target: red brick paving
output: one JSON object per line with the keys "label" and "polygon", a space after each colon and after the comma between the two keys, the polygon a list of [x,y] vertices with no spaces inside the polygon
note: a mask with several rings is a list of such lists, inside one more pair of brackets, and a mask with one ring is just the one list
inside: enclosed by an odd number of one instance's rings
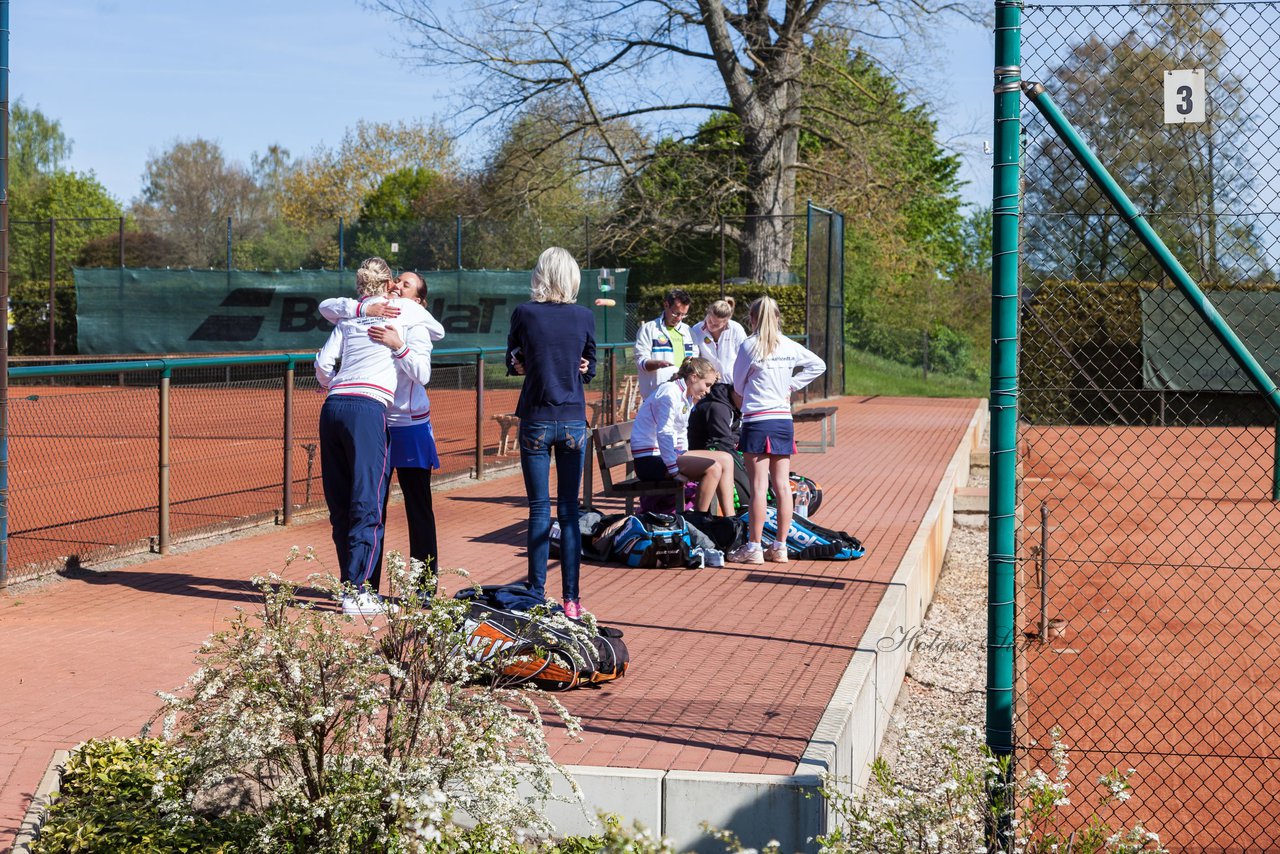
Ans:
{"label": "red brick paving", "polygon": [[[815,521],[856,534],[868,547],[868,556],[856,562],[811,562],[689,571],[583,566],[583,602],[606,623],[624,628],[634,664],[627,678],[602,688],[561,695],[565,703],[584,722],[581,742],[552,732],[554,755],[564,763],[642,768],[791,774],[924,512],[977,406],[977,401],[873,398],[839,400],[839,446],[823,455],[797,454],[792,467],[821,481],[825,499]],[[194,668],[194,650],[240,604],[250,601],[249,576],[280,568],[290,545],[313,545],[328,566],[332,564],[328,524],[320,519],[130,566],[97,576],[61,580],[45,587],[0,593],[0,645],[9,655],[0,690],[0,839],[11,839],[52,752],[93,736],[134,734],[156,708],[155,691],[176,688]],[[488,583],[522,578],[525,509],[520,478],[508,476],[439,494],[437,504],[443,563],[467,568],[476,582]],[[389,521],[388,549],[406,546],[403,515],[396,507]],[[553,565],[548,592],[558,592],[558,572]]]}

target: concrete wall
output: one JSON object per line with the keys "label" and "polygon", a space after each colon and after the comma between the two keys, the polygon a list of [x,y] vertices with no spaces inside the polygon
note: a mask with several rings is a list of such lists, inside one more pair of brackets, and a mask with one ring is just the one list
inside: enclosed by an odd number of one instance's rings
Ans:
{"label": "concrete wall", "polygon": [[980,403],[944,474],[922,522],[884,594],[793,775],[777,776],[670,771],[645,771],[576,766],[569,769],[583,790],[585,812],[576,805],[556,804],[549,814],[561,833],[591,833],[599,827],[590,817],[600,811],[621,815],[628,824],[635,819],[671,838],[679,851],[723,852],[725,848],[700,829],[703,822],[735,832],[747,846],[758,848],[776,838],[785,852],[818,851],[814,837],[829,830],[834,819],[817,793],[824,773],[839,779],[841,789],[849,793],[865,785],[910,661],[910,644],[897,642],[905,632],[920,628],[939,578],[952,527],[955,488],[968,485],[970,456],[979,445],[987,420],[986,401]]}

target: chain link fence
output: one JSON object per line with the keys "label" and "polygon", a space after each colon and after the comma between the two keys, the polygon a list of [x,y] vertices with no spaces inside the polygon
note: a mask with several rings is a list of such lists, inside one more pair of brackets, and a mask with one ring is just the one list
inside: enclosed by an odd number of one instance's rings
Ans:
{"label": "chain link fence", "polygon": [[[1069,747],[1073,826],[1082,827],[1096,811],[1099,778],[1114,769],[1132,770],[1133,797],[1099,813],[1126,827],[1138,819],[1174,851],[1270,850],[1280,846],[1280,792],[1271,782],[1280,770],[1280,648],[1272,641],[1280,612],[1280,506],[1274,498],[1280,448],[1275,415],[1036,111],[1025,104],[1019,455],[1020,522],[1018,548],[1017,746],[1024,763],[1050,770],[1054,732]],[[1274,3],[1146,4],[1025,6],[1022,79],[1039,81],[1271,376],[1280,370],[1280,297],[1276,266],[1280,243],[1280,103],[1276,103],[1280,6]],[[1205,121],[1171,124],[1200,92],[1164,87],[1168,71],[1203,71]]]}
{"label": "chain link fence", "polygon": [[10,269],[11,351],[17,355],[63,355],[76,353],[76,301],[72,267],[122,267],[155,269],[282,270],[353,269],[364,257],[383,256],[395,269],[431,270],[529,270],[545,247],[556,244],[570,250],[585,269],[599,259],[600,225],[586,216],[565,216],[555,220],[490,220],[459,216],[448,219],[342,222],[300,229],[279,221],[247,222],[238,217],[197,219],[190,221],[139,217],[99,218],[68,217],[49,220],[14,220],[10,222],[11,265]]}
{"label": "chain link fence", "polygon": [[[609,261],[599,243],[603,227],[589,217],[565,215],[555,220],[491,220],[459,216],[452,219],[342,222],[302,230],[277,222],[249,225],[234,217],[186,222],[140,217],[15,220],[10,223],[12,255],[10,283],[11,353],[24,357],[77,355],[77,299],[72,267],[165,270],[289,271],[351,269],[364,258],[378,254],[395,268],[423,271],[531,270],[542,250],[553,244],[572,251],[584,270]],[[807,283],[814,312],[807,333],[814,339],[843,340],[844,304],[843,215],[811,205],[806,228],[805,214],[787,217],[795,232],[795,251],[790,270],[778,284]],[[722,234],[718,278],[733,293],[738,250],[727,252]],[[612,340],[635,339],[632,318],[625,335],[609,329]],[[826,354],[831,365],[842,365],[841,348]],[[842,388],[841,378],[829,373],[830,394]],[[617,293],[620,304],[628,296]]]}
{"label": "chain link fence", "polygon": [[[111,370],[90,363],[58,377],[26,376],[39,368],[17,370],[11,380],[9,403],[10,484],[7,581],[11,583],[128,553],[165,550],[169,542],[211,535],[262,522],[290,523],[295,514],[324,513],[318,433],[319,413],[324,400],[309,360],[299,358],[291,375],[276,357],[197,358],[198,366],[173,359],[167,384],[158,370]],[[434,352],[430,395],[433,426],[441,462],[436,483],[486,476],[519,465],[514,415],[521,379],[506,376],[500,350]],[[599,349],[596,379],[587,387],[588,414],[595,425],[631,418],[638,403],[632,347],[620,344]]]}

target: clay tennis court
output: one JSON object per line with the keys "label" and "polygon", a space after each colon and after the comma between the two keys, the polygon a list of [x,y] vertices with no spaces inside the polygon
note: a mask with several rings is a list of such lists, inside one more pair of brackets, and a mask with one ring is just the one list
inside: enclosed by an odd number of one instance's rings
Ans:
{"label": "clay tennis court", "polygon": [[[157,536],[159,389],[137,385],[93,387],[15,386],[10,397],[10,579],[64,564],[71,555],[83,559]],[[170,393],[170,529],[174,536],[215,529],[241,519],[273,514],[283,506],[283,381],[278,379],[221,386],[173,386]],[[477,403],[474,389],[432,388],[433,419],[442,465],[437,477],[463,476],[474,469]],[[289,465],[294,506],[319,506],[323,501],[317,427],[323,397],[309,378],[299,379],[294,397],[293,444]],[[516,456],[498,457],[499,426],[489,415],[513,412],[519,389],[489,389],[484,396],[483,434],[487,463],[500,466],[515,462]]]}
{"label": "clay tennis court", "polygon": [[[1174,850],[1257,851],[1280,848],[1280,730],[1280,647],[1275,642],[1275,621],[1280,611],[1280,505],[1270,500],[1274,432],[1264,428],[1022,428],[1024,518],[1020,534],[1019,629],[1035,631],[1041,620],[1035,549],[1040,546],[1040,503],[1049,501],[1049,616],[1067,620],[1065,633],[1047,643],[1020,638],[1019,743],[1048,745],[1047,732],[1056,724],[1070,748],[1072,797],[1078,817],[1087,819],[1096,801],[1096,778],[1114,768],[1134,768],[1135,796],[1115,814],[1121,825],[1139,819]],[[1032,748],[1030,758],[1044,760],[1043,751]]]}

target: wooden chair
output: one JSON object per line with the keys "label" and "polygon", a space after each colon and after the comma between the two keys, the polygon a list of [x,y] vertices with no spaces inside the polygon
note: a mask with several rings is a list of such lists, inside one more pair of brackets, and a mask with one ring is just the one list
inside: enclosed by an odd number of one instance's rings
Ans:
{"label": "wooden chair", "polygon": [[490,417],[498,423],[500,430],[500,436],[497,451],[497,456],[506,456],[510,451],[510,435],[513,428],[518,434],[520,418],[514,414],[495,414]]}
{"label": "wooden chair", "polygon": [[[638,382],[636,376],[625,376],[615,402],[614,423],[632,420],[639,404],[638,393]],[[605,404],[603,400],[588,402],[587,406],[591,410],[590,424],[594,427],[602,423]]]}
{"label": "wooden chair", "polygon": [[[599,470],[601,483],[600,495],[607,497],[621,497],[627,499],[627,513],[634,513],[634,498],[642,496],[672,496],[678,508],[684,504],[684,482],[674,480],[654,481],[642,481],[632,476],[632,458],[630,444],[633,421],[626,421],[618,424],[600,426],[594,429],[591,441],[595,447],[595,458]],[[585,503],[592,503],[589,494]],[[616,477],[620,470],[622,478]]]}

